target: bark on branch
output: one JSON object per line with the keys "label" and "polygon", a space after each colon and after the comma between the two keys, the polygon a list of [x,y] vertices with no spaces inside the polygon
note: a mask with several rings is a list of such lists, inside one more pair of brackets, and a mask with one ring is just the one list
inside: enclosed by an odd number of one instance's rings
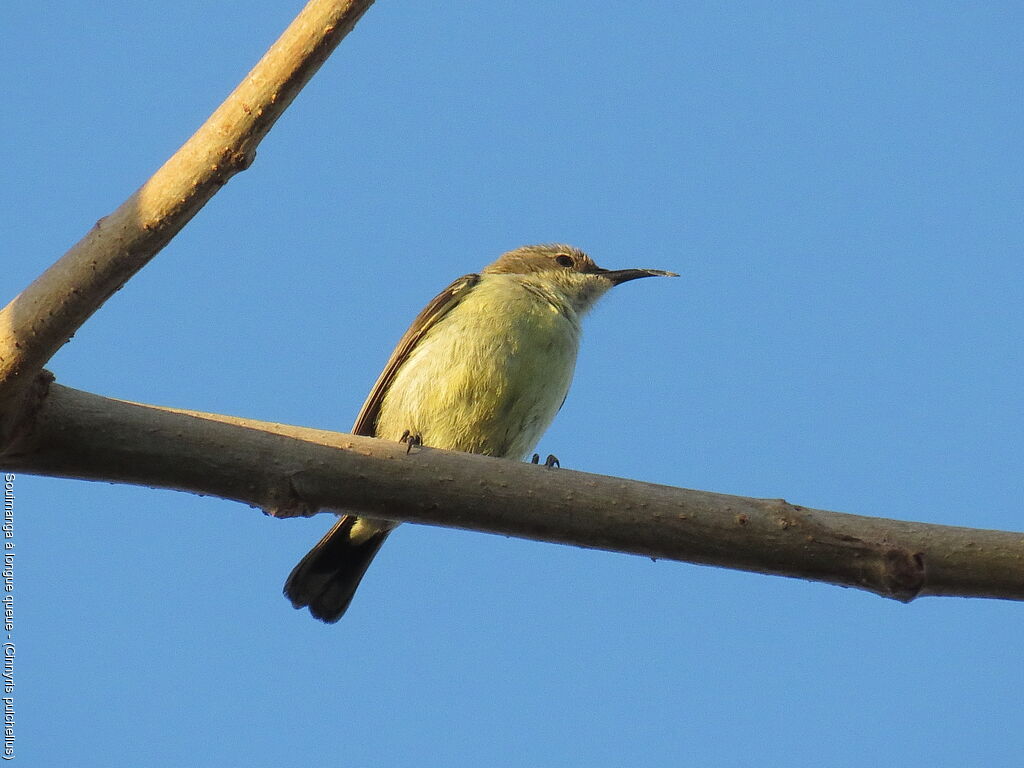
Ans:
{"label": "bark on branch", "polygon": [[407,455],[403,444],[338,433],[117,401],[53,384],[43,399],[32,428],[0,461],[6,469],[36,474],[135,484],[218,496],[247,503],[284,518],[337,508],[377,516],[813,580],[859,588],[905,602],[924,594],[1024,599],[1024,534],[873,518],[805,508],[779,499],[757,499],[690,490],[560,469],[552,470],[508,460],[424,448]]}
{"label": "bark on branch", "polygon": [[114,212],[98,221],[89,233],[0,312],[0,447],[17,431],[17,418],[30,416],[29,388],[49,359],[103,303],[170,241],[173,237],[233,175],[252,164],[257,146],[309,79],[370,6],[373,0],[311,0],[277,41],[205,124],[141,187]]}

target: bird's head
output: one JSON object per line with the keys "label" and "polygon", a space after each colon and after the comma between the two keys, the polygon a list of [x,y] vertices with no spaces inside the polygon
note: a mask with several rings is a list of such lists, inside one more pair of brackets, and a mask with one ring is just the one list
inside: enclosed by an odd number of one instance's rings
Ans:
{"label": "bird's head", "polygon": [[578,314],[585,312],[610,288],[635,279],[656,276],[679,276],[673,272],[643,268],[612,270],[601,268],[582,250],[563,244],[543,244],[526,246],[507,252],[483,270],[483,274],[511,274],[523,276],[525,281],[563,300]]}

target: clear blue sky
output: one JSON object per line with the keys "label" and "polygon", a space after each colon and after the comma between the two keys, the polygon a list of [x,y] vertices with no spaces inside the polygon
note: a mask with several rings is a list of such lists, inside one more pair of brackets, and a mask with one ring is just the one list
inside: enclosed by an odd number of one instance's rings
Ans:
{"label": "clear blue sky", "polygon": [[[607,267],[646,266],[680,271],[682,279],[633,283],[616,291],[591,315],[571,397],[539,447],[572,468],[863,514],[1021,530],[1024,240],[1024,5],[1009,2],[687,3],[402,3],[380,0],[262,144],[255,166],[233,180],[156,260],[109,301],[51,363],[60,383],[123,398],[346,431],[391,348],[419,307],[452,279],[525,242],[570,241]],[[324,627],[280,597],[282,580],[330,520],[275,521],[238,504],[162,491],[21,476],[17,477],[17,753],[26,765],[163,766],[446,765],[728,766],[1013,765],[1024,752],[1024,605],[928,597],[908,606],[825,585],[411,525],[391,537],[342,623]],[[300,7],[300,2],[224,2],[15,4],[4,9],[2,302],[11,297],[147,178],[228,93]]]}

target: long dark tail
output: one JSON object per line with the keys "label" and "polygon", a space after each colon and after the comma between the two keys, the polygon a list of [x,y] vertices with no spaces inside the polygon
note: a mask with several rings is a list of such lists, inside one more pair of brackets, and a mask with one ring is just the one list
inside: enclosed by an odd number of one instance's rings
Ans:
{"label": "long dark tail", "polygon": [[358,518],[352,515],[345,515],[339,519],[321,540],[305,556],[292,571],[284,585],[284,594],[297,609],[308,606],[313,617],[328,623],[337,622],[346,611],[367,568],[391,529],[383,528],[358,541],[352,539],[352,530]]}

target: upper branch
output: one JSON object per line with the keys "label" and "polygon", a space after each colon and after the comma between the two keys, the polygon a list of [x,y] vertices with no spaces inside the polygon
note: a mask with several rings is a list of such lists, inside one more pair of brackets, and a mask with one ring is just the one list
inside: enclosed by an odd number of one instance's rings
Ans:
{"label": "upper branch", "polygon": [[38,474],[138,484],[201,493],[246,502],[282,517],[337,508],[395,520],[407,520],[814,580],[860,588],[906,602],[920,595],[951,595],[1024,599],[1024,534],[872,518],[804,508],[784,501],[748,498],[664,486],[567,470],[551,470],[505,459],[427,449],[407,455],[405,446],[382,440],[236,418],[125,403],[52,384],[30,432],[0,458],[3,467]]}
{"label": "upper branch", "polygon": [[33,379],[52,356],[103,303],[170,241],[173,237],[234,174],[248,167],[254,159],[255,149],[294,98],[367,9],[373,0],[311,0],[278,40],[205,124],[142,186],[114,212],[98,221],[89,233],[0,312],[0,446],[10,435],[13,419],[26,410],[24,400]]}

